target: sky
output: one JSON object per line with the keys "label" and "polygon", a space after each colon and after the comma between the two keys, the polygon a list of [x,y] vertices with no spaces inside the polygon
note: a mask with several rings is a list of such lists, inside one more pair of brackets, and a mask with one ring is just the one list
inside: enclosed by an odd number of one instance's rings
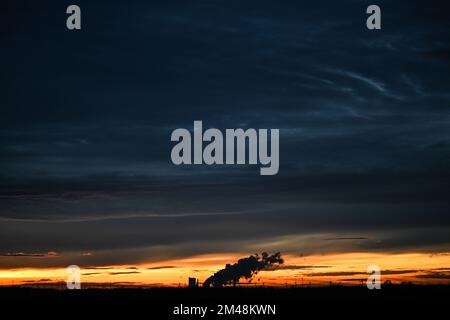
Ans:
{"label": "sky", "polygon": [[[379,254],[388,262],[406,256],[395,267],[418,269],[423,257],[440,257],[429,270],[450,266],[450,91],[450,34],[449,5],[444,1],[376,2],[382,10],[382,30],[370,31],[366,27],[368,1],[317,1],[151,1],[76,1],[82,11],[82,30],[69,32],[66,27],[68,1],[41,3],[23,1],[2,5],[0,34],[2,69],[0,80],[0,278],[5,279],[12,270],[59,270],[73,264],[83,267],[149,267],[193,259],[212,270],[227,261],[261,251],[282,252],[291,264],[301,264],[301,257],[331,257],[337,266],[349,254],[361,255],[366,265]],[[280,128],[280,172],[275,176],[259,176],[259,166],[174,166],[170,159],[170,133],[177,128],[193,129],[194,119],[203,121],[203,128]],[[450,276],[448,269],[433,273],[438,280]],[[215,256],[221,263],[204,262],[203,256]],[[195,270],[191,268],[181,272],[182,277]],[[143,280],[157,282],[157,277]]]}

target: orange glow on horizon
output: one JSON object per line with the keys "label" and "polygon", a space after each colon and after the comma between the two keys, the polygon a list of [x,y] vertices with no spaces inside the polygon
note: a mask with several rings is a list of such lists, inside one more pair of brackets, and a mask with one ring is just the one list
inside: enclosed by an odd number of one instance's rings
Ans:
{"label": "orange glow on horizon", "polygon": [[[389,280],[395,283],[410,281],[419,284],[450,284],[450,253],[427,254],[423,253],[404,253],[400,254],[355,252],[340,254],[301,256],[287,255],[283,256],[285,263],[280,267],[270,271],[262,271],[255,276],[251,282],[257,285],[282,286],[287,285],[324,285],[335,284],[350,285],[361,284],[369,276],[366,272],[368,265],[378,265],[381,269],[382,282]],[[197,277],[201,283],[215,272],[223,268],[226,263],[233,263],[240,258],[248,256],[244,254],[222,254],[218,255],[203,255],[180,259],[168,260],[157,263],[146,263],[135,265],[122,265],[81,268],[81,282],[87,284],[116,284],[170,286],[186,286],[188,277]],[[56,282],[65,282],[68,276],[66,268],[20,268],[16,269],[0,269],[0,285],[43,285]]]}

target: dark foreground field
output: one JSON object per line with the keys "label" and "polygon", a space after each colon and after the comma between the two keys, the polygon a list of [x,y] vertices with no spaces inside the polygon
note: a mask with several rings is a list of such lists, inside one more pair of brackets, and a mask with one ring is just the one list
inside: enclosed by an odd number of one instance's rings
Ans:
{"label": "dark foreground field", "polygon": [[[436,313],[447,314],[450,295],[450,286],[386,286],[379,290],[369,290],[364,287],[285,288],[225,288],[221,289],[189,288],[118,289],[51,290],[47,289],[15,288],[0,288],[0,296],[3,309],[8,307],[19,315],[45,313],[46,318],[61,318],[61,309],[81,319],[95,315],[113,314],[124,317],[137,316],[152,319],[242,319],[246,318],[263,319],[293,319],[312,314],[320,318],[336,317],[363,318],[370,315],[384,318],[392,316],[421,315],[426,318]],[[276,315],[252,315],[240,313],[230,314],[218,314],[221,305],[242,305],[250,306],[255,305],[276,305]],[[186,307],[208,307],[208,311],[204,317],[200,315],[174,315],[175,308],[181,306]]]}

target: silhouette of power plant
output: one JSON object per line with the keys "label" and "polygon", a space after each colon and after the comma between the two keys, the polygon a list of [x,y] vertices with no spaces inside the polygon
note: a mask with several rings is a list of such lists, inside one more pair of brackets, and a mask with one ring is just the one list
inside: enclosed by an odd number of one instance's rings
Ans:
{"label": "silhouette of power plant", "polygon": [[[226,264],[225,268],[218,271],[204,281],[203,287],[221,287],[230,285],[234,286],[244,284],[250,284],[248,283],[239,283],[240,278],[250,279],[260,271],[275,265],[284,263],[280,252],[270,255],[264,251],[261,255],[255,254],[248,257],[240,259],[235,264]],[[199,287],[198,279],[189,277],[188,282],[188,287]]]}
{"label": "silhouette of power plant", "polygon": [[188,286],[192,288],[193,287],[198,287],[199,281],[198,283],[198,279],[190,277],[188,279]]}

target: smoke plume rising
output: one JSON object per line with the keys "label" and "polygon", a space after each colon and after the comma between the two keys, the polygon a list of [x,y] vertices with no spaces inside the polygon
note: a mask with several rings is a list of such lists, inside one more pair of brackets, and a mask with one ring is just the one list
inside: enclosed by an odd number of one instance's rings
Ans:
{"label": "smoke plume rising", "polygon": [[234,265],[227,264],[225,268],[220,270],[206,280],[203,285],[205,287],[221,287],[228,284],[232,284],[234,285],[238,282],[240,278],[250,279],[260,271],[270,267],[276,264],[281,264],[285,261],[281,257],[280,251],[270,256],[267,252],[263,252],[260,257],[258,254],[252,255],[246,258],[239,259],[238,262],[233,264]]}

